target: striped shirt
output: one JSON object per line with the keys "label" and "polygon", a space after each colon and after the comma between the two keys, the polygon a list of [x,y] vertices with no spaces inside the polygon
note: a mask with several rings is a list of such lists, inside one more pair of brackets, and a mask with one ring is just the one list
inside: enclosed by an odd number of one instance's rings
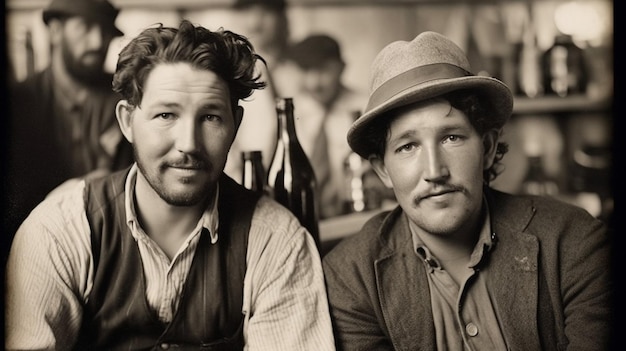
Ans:
{"label": "striped shirt", "polygon": [[[82,322],[82,307],[88,299],[93,285],[94,263],[91,251],[90,231],[85,212],[83,195],[85,184],[81,181],[74,187],[54,194],[39,205],[22,225],[16,234],[7,265],[7,291],[5,303],[6,331],[5,348],[10,349],[50,348],[58,350],[71,349]],[[247,267],[243,290],[244,336],[247,350],[335,350],[321,264],[314,241],[293,215],[271,199],[264,197],[259,200],[252,219],[247,252]],[[139,248],[146,280],[146,297],[149,305],[164,322],[170,321],[174,313],[203,227],[210,232],[212,244],[219,240],[217,205],[213,205],[206,209],[198,224],[171,260],[139,226],[132,198],[137,170],[134,165],[126,182],[125,208],[129,227]]]}

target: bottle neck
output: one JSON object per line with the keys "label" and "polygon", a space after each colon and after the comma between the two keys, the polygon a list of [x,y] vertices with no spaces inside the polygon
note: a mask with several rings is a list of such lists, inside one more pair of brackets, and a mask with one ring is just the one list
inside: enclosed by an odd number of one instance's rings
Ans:
{"label": "bottle neck", "polygon": [[291,98],[282,98],[284,99],[279,99],[276,106],[278,118],[278,139],[286,143],[297,143],[298,141],[295,125],[293,110],[293,104]]}

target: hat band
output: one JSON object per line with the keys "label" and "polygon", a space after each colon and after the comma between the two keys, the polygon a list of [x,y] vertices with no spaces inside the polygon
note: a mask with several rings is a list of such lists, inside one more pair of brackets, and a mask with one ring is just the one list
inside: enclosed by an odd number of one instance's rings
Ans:
{"label": "hat band", "polygon": [[472,76],[473,74],[458,66],[446,63],[434,63],[413,68],[394,77],[383,84],[374,91],[370,97],[366,110],[367,111],[371,110],[373,106],[378,106],[399,93],[414,86],[436,79],[450,79],[468,76]]}

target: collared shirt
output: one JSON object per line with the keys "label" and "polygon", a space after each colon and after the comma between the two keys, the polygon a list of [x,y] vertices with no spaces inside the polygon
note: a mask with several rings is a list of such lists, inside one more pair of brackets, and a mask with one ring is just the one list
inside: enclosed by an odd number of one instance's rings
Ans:
{"label": "collared shirt", "polygon": [[478,239],[466,268],[472,273],[459,285],[441,265],[437,259],[424,244],[416,233],[412,230],[412,235],[414,251],[423,261],[427,271],[436,336],[437,350],[469,350],[473,351],[486,350],[506,350],[506,344],[499,325],[497,310],[487,287],[487,281],[489,274],[489,265],[484,262],[491,250],[495,249],[496,234],[491,231],[489,210],[488,209]]}
{"label": "collared shirt", "polygon": [[[19,229],[14,240],[7,267],[6,324],[5,348],[11,349],[49,348],[59,350],[70,349],[81,325],[82,307],[88,299],[93,285],[94,263],[91,251],[90,231],[85,212],[83,195],[84,181],[73,188],[56,194],[39,205]],[[321,264],[314,241],[293,215],[267,196],[259,200],[252,219],[246,259],[247,265],[243,291],[244,335],[247,350],[335,350]],[[202,227],[210,231],[213,244],[219,239],[216,206],[208,207],[196,226],[171,262],[138,225],[132,199],[135,169],[126,182],[126,209],[133,234],[138,243],[146,278],[146,296],[150,307],[154,309],[162,320],[169,320],[176,306]]]}
{"label": "collared shirt", "polygon": [[149,306],[155,311],[162,322],[170,322],[176,310],[200,237],[201,230],[206,229],[211,237],[211,243],[215,244],[218,239],[218,211],[216,206],[219,190],[211,201],[209,206],[204,212],[195,228],[189,234],[175,255],[170,260],[164,252],[153,239],[148,236],[140,226],[137,217],[132,194],[134,194],[137,174],[137,165],[131,168],[125,184],[125,208],[127,223],[136,242],[142,259],[144,272],[146,279],[146,296]]}
{"label": "collared shirt", "polygon": [[[347,133],[354,121],[354,113],[361,110],[365,106],[367,99],[361,92],[342,86],[335,100],[330,107],[323,106],[310,96],[300,92],[294,97],[295,113],[296,118],[295,123],[296,130],[300,144],[311,162],[318,181],[320,196],[320,214],[323,219],[339,215],[343,212],[342,204],[351,197],[347,192],[346,179],[344,168],[344,163],[351,150],[346,138]],[[320,151],[320,143],[325,143],[322,148],[327,157],[317,157],[316,152]],[[328,178],[324,184],[320,182],[323,178]],[[321,175],[322,170],[327,173]]]}

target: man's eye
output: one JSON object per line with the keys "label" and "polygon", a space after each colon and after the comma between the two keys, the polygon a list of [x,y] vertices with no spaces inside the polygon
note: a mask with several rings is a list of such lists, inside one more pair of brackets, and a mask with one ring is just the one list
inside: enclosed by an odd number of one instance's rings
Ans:
{"label": "man's eye", "polygon": [[453,142],[453,143],[461,141],[463,139],[461,136],[457,135],[449,135],[445,137],[443,141],[444,143],[449,142]]}
{"label": "man's eye", "polygon": [[411,143],[403,145],[396,149],[396,153],[400,153],[409,152],[415,149],[416,145],[414,143]]}
{"label": "man's eye", "polygon": [[157,118],[166,120],[171,119],[175,116],[174,115],[173,113],[160,113],[155,116]]}
{"label": "man's eye", "polygon": [[217,115],[209,114],[210,115],[205,115],[204,118],[207,121],[221,121],[222,119],[221,117]]}

